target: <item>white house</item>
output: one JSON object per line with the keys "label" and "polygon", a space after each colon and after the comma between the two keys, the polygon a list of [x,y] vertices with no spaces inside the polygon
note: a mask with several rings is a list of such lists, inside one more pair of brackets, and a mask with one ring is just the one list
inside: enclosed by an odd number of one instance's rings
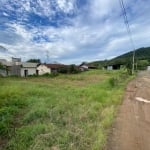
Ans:
{"label": "white house", "polygon": [[19,60],[21,59],[16,58],[12,58],[12,61],[7,61],[4,59],[0,59],[0,63],[3,65],[3,69],[0,70],[0,74],[3,76],[8,76],[15,75],[20,76],[20,70],[21,62]]}
{"label": "white house", "polygon": [[107,70],[113,70],[113,66],[107,66]]}
{"label": "white house", "polygon": [[89,68],[87,64],[85,63],[81,63],[83,64],[79,65],[79,69],[82,71],[87,71]]}
{"label": "white house", "polygon": [[150,71],[150,66],[147,66],[147,70]]}
{"label": "white house", "polygon": [[21,66],[21,76],[24,77],[25,77],[29,75],[34,75],[38,74],[37,67],[38,63],[24,62],[23,62]]}
{"label": "white house", "polygon": [[48,73],[50,74],[51,72],[51,68],[49,68],[44,64],[40,64],[37,68],[37,73],[38,75],[42,75]]}

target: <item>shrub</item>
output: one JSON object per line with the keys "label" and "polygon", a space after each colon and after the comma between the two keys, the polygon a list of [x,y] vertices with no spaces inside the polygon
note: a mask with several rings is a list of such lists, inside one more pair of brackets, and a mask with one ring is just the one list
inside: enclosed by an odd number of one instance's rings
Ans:
{"label": "shrub", "polygon": [[117,80],[118,79],[113,77],[109,79],[109,85],[112,87],[116,86],[118,82]]}
{"label": "shrub", "polygon": [[63,67],[59,68],[59,73],[64,73],[65,74],[69,72],[69,71],[68,67]]}

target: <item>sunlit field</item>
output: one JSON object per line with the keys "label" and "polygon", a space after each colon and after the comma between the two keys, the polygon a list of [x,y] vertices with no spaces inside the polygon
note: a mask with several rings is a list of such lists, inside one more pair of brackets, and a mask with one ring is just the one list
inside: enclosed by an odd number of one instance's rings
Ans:
{"label": "sunlit field", "polygon": [[17,78],[16,77],[0,78],[0,148],[4,150],[101,150],[105,145],[107,138],[108,131],[112,124],[117,107],[122,102],[124,88],[129,78],[125,71],[98,71],[88,71],[80,74],[70,75],[60,75],[56,77],[39,77]]}

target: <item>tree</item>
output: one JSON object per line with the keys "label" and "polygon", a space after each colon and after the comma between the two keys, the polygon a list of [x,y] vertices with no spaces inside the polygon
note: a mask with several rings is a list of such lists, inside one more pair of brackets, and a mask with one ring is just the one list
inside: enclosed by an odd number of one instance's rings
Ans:
{"label": "tree", "polygon": [[60,68],[59,69],[59,73],[61,73],[68,74],[66,73],[71,74],[75,74],[80,72],[79,68],[74,64],[73,64],[69,66],[64,66]]}
{"label": "tree", "polygon": [[69,66],[69,73],[74,73],[72,74],[79,73],[80,72],[78,68],[73,64]]}
{"label": "tree", "polygon": [[125,65],[129,74],[132,75],[132,61],[128,58],[127,60],[126,58],[126,62]]}
{"label": "tree", "polygon": [[147,66],[149,65],[149,61],[147,60],[139,60],[137,64],[137,68],[140,70],[146,70]]}
{"label": "tree", "polygon": [[27,62],[40,63],[41,63],[41,60],[39,59],[30,59],[28,60],[27,61]]}
{"label": "tree", "polygon": [[64,66],[58,69],[60,70],[57,72],[61,73],[65,73],[64,74],[68,73],[68,69],[69,70],[67,66]]}
{"label": "tree", "polygon": [[0,63],[0,69],[4,70],[4,65],[3,67],[2,63]]}

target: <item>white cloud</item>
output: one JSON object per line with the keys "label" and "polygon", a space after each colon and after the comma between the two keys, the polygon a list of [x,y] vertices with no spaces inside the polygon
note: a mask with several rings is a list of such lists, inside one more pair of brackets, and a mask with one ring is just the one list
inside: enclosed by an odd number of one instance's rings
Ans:
{"label": "white cloud", "polygon": [[94,0],[92,1],[91,2],[91,6],[92,16],[97,18],[101,17],[105,17],[106,16],[111,15],[111,13],[115,13],[117,10],[117,12],[120,10],[116,8],[119,8],[119,3],[118,1],[114,1],[106,0],[105,1],[99,0]]}
{"label": "white cloud", "polygon": [[70,13],[69,12],[74,10],[74,4],[75,6],[74,1],[75,0],[58,0],[56,1],[57,3],[57,8],[66,13]]}
{"label": "white cloud", "polygon": [[[9,54],[7,56],[13,55],[21,57],[25,59],[32,58],[30,57],[41,58],[44,62],[48,51],[50,59],[59,61],[60,60],[67,63],[76,63],[88,60],[88,61],[102,59],[107,59],[118,55],[128,51],[132,49],[121,14],[121,9],[119,6],[119,1],[101,0],[97,0],[89,1],[88,5],[84,6],[84,9],[77,10],[76,1],[74,0],[37,0],[37,3],[31,0],[18,1],[7,0],[6,1],[2,1],[2,5],[6,5],[7,11],[2,13],[5,16],[10,15],[9,12],[14,11],[20,16],[22,15],[23,20],[28,20],[30,13],[33,13],[48,18],[50,23],[52,18],[56,20],[53,21],[59,21],[59,18],[53,18],[57,13],[62,13],[69,14],[76,13],[76,17],[63,19],[71,22],[71,25],[68,26],[62,23],[59,27],[44,25],[33,26],[31,22],[28,29],[27,24],[20,21],[19,22],[13,21],[6,23],[7,27],[4,31],[0,29],[0,45],[6,46],[9,50]],[[150,29],[149,25],[150,21],[146,18],[150,17],[149,11],[150,5],[146,5],[146,1],[124,0],[127,7],[127,14],[129,17],[129,22],[131,26],[131,30],[133,34],[133,39],[134,39],[136,48],[145,46],[149,46],[150,40]],[[17,4],[15,5],[19,8],[16,11],[9,3],[10,1]],[[55,7],[55,9],[51,8]]]}

